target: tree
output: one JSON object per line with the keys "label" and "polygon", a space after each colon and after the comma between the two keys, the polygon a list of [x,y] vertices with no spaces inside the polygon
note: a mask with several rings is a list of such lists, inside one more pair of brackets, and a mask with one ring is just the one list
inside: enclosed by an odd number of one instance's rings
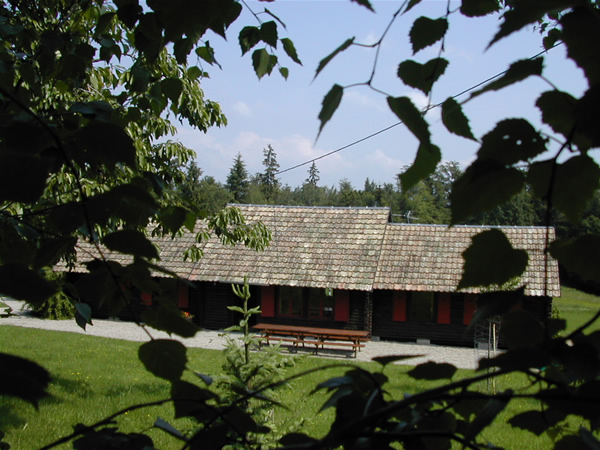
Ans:
{"label": "tree", "polygon": [[249,184],[248,175],[245,164],[242,159],[241,153],[238,153],[231,168],[226,181],[226,187],[232,194],[235,201],[241,203],[244,201],[248,193]]}
{"label": "tree", "polygon": [[305,184],[310,184],[316,187],[320,179],[318,167],[317,169],[315,162],[313,161],[309,169],[307,179],[305,180]]}
{"label": "tree", "polygon": [[358,204],[359,198],[357,191],[354,188],[351,183],[347,178],[342,178],[339,183],[338,196],[337,204],[340,206],[355,206]]}
{"label": "tree", "polygon": [[[40,305],[58,289],[43,273],[61,259],[71,260],[79,240],[91,242],[99,256],[78,283],[67,287],[75,302],[77,322],[83,327],[91,322],[91,307],[80,298],[94,304],[106,303],[114,311],[129,307],[137,292],[157,292],[160,288],[150,275],[158,252],[144,234],[150,221],[156,224],[152,232],[175,234],[184,226],[192,230],[199,215],[175,203],[168,186],[184,179],[184,167],[194,152],[166,138],[175,132],[174,120],[184,122],[201,131],[227,123],[218,103],[205,99],[200,83],[206,72],[186,61],[192,51],[207,64],[217,64],[205,33],[211,32],[224,37],[228,26],[237,19],[243,5],[233,0],[176,3],[127,1],[89,0],[42,0],[34,2],[8,1],[0,2],[0,269],[0,293]],[[276,19],[245,28],[239,39],[244,53],[264,44],[254,51],[255,72],[260,78],[278,67],[281,74],[287,77],[287,69],[280,66],[276,51],[277,42],[294,62],[300,63],[291,40],[278,37]],[[229,243],[243,242],[260,249],[268,242],[269,236],[263,224],[245,224],[235,209],[227,209],[208,222],[209,228]],[[15,395],[35,404],[44,394],[49,379],[45,370],[26,361],[0,354],[3,379],[20,376],[23,370],[30,373],[29,384],[18,389],[14,383],[2,388],[2,394]],[[164,303],[154,320],[144,320],[152,326],[187,336],[195,332],[170,305]],[[133,256],[131,265],[123,265],[104,256],[107,249]],[[141,359],[149,366],[160,351],[149,350]]]}
{"label": "tree", "polygon": [[279,165],[276,158],[277,156],[272,146],[268,145],[263,151],[264,156],[263,165],[266,168],[260,177],[260,183],[261,189],[268,203],[269,202],[273,202],[276,198],[280,183],[276,176],[280,166]]}

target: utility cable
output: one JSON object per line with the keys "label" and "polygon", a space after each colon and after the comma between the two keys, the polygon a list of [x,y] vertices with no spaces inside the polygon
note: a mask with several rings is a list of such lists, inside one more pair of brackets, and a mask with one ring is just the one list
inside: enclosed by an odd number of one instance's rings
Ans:
{"label": "utility cable", "polygon": [[[403,123],[401,120],[393,124],[373,133],[327,153],[312,159],[285,169],[275,173],[275,175],[279,175],[291,171],[319,160],[334,154],[368,140],[393,128]],[[509,71],[507,69],[482,81],[450,97],[451,98],[455,99],[480,87],[504,75]],[[562,44],[561,42],[546,50],[546,49],[539,52],[528,59],[532,60]],[[425,108],[422,112],[423,115],[435,108],[442,106],[443,102]]]}

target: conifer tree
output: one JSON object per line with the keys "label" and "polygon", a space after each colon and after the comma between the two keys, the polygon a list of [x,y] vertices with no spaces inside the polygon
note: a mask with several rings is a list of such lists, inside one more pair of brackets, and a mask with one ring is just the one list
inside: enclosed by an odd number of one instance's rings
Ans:
{"label": "conifer tree", "polygon": [[279,187],[279,181],[276,176],[277,173],[280,167],[276,158],[277,156],[275,151],[271,145],[268,145],[267,148],[263,149],[264,156],[263,165],[265,167],[265,171],[261,175],[261,188],[268,202],[272,202],[275,200]]}
{"label": "conifer tree", "polygon": [[231,193],[234,199],[237,203],[241,203],[245,201],[248,195],[249,183],[248,174],[245,163],[242,159],[241,153],[238,153],[234,160],[234,163],[230,170],[229,174],[226,181],[226,187]]}

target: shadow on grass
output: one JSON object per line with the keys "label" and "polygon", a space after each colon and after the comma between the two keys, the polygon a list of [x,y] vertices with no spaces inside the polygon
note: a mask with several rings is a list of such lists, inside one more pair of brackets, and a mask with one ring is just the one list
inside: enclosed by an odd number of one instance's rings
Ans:
{"label": "shadow on grass", "polygon": [[[22,427],[28,422],[26,418],[28,414],[36,414],[37,412],[35,409],[24,402],[16,399],[2,399],[0,402],[0,430],[5,431],[9,429],[14,429]],[[18,404],[17,402],[21,402],[23,404]]]}

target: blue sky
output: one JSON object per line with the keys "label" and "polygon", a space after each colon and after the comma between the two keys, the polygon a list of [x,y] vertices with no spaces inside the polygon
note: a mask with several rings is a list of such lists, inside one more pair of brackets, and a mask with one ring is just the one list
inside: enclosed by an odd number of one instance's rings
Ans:
{"label": "blue sky", "polygon": [[[335,83],[345,86],[366,81],[371,73],[375,51],[354,46],[337,56],[313,82],[318,62],[353,35],[359,43],[369,44],[378,40],[402,1],[374,1],[375,14],[348,0],[280,0],[273,2],[247,1],[256,13],[268,9],[287,24],[287,30],[280,29],[280,37],[291,37],[304,66],[295,65],[279,47],[280,61],[291,70],[287,81],[275,72],[259,81],[253,71],[249,52],[243,58],[236,38],[243,25],[257,25],[256,20],[247,9],[229,31],[227,42],[217,36],[208,36],[222,68],[203,66],[211,75],[201,83],[206,97],[220,103],[229,121],[228,127],[211,129],[206,134],[181,126],[176,138],[196,151],[198,163],[205,173],[224,183],[235,156],[240,152],[250,174],[262,171],[263,149],[270,144],[275,149],[281,170],[303,163],[370,135],[398,122],[396,116],[388,109],[385,95],[361,86],[346,90],[340,107],[316,141],[319,125],[318,117],[323,97]],[[433,89],[432,104],[439,103],[503,71],[515,60],[530,57],[542,50],[540,35],[530,27],[503,40],[486,50],[500,22],[498,16],[467,20],[458,13],[452,15],[443,56],[451,62],[446,72]],[[412,163],[418,143],[402,124],[386,132],[316,162],[321,178],[320,185],[337,186],[340,179],[347,178],[357,188],[362,188],[366,177],[378,183],[393,182],[402,167]],[[407,14],[399,17],[385,39],[378,62],[374,85],[385,93],[395,96],[409,96],[418,107],[427,106],[427,100],[423,94],[404,85],[396,75],[398,64],[408,58],[424,63],[438,55],[439,43],[413,55],[408,36],[413,21],[420,15],[436,18],[444,15],[447,2],[443,0],[425,0]],[[540,93],[551,89],[550,83],[535,77],[498,92],[483,95],[463,106],[474,133],[479,138],[494,127],[496,121],[509,117],[526,117],[537,127],[543,127],[534,101]],[[582,73],[566,56],[565,48],[560,46],[545,55],[545,77],[560,88],[575,95],[582,94],[586,85]],[[476,143],[452,135],[444,129],[438,109],[428,113],[434,143],[441,147],[444,161],[454,160],[466,166],[472,161],[478,148]],[[307,177],[308,165],[280,174],[281,183],[296,187]],[[452,1],[452,9],[461,5]]]}

